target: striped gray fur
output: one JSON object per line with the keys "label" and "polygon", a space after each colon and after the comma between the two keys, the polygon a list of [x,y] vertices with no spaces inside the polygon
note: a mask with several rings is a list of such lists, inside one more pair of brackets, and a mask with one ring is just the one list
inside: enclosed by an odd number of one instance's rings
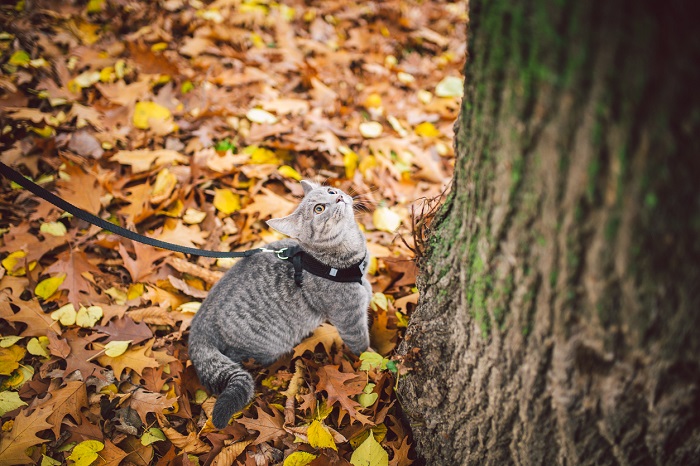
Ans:
{"label": "striped gray fur", "polygon": [[[251,358],[265,366],[292,349],[323,322],[328,321],[337,328],[344,342],[353,353],[359,354],[368,348],[369,340],[367,310],[372,294],[368,281],[346,283],[336,282],[304,272],[302,288],[295,285],[291,261],[280,260],[273,253],[260,253],[241,259],[213,288],[192,321],[189,339],[189,354],[200,380],[207,389],[218,396],[211,421],[218,428],[225,427],[233,414],[241,410],[254,396],[254,382],[252,376],[242,368],[240,361]],[[271,243],[268,248],[278,249],[299,244],[308,253],[329,266],[339,269],[349,267],[361,261],[367,253],[366,240],[355,220],[351,197],[336,188],[323,187],[302,180],[305,196],[291,216],[267,221],[270,227],[292,238]]]}

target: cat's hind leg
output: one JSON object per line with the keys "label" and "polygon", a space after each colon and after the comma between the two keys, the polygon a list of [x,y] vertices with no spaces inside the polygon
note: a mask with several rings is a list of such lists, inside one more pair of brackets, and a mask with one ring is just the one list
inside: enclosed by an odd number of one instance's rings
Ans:
{"label": "cat's hind leg", "polygon": [[190,357],[193,362],[200,380],[209,391],[218,395],[213,411],[212,419],[213,425],[219,429],[226,427],[232,415],[244,408],[254,395],[254,381],[252,377],[239,363],[234,361],[219,351],[216,347],[204,344],[200,345],[190,342]]}

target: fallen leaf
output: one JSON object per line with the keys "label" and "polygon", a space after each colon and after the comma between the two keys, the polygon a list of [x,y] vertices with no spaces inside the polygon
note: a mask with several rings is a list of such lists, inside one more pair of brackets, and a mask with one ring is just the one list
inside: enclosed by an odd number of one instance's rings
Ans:
{"label": "fallen leaf", "polygon": [[4,432],[0,437],[0,457],[5,464],[10,465],[28,464],[34,461],[24,453],[27,448],[47,442],[50,439],[43,439],[36,436],[37,433],[52,427],[46,420],[50,413],[50,409],[46,408],[39,408],[28,414],[25,408],[14,420],[14,424],[10,432]]}
{"label": "fallen leaf", "polygon": [[353,453],[350,461],[353,466],[388,466],[388,454],[375,439],[371,431],[368,437]]}
{"label": "fallen leaf", "polygon": [[131,165],[133,174],[148,171],[152,166],[159,167],[176,163],[186,163],[190,160],[183,155],[176,151],[167,149],[150,150],[146,149],[141,149],[137,150],[119,150],[111,159],[125,165]]}
{"label": "fallen leaf", "polygon": [[69,460],[72,460],[74,465],[79,466],[88,466],[98,459],[99,455],[98,453],[104,449],[104,444],[96,440],[86,440],[76,445],[68,457]]}
{"label": "fallen leaf", "polygon": [[272,416],[259,407],[256,408],[257,414],[257,418],[251,418],[241,417],[235,421],[243,425],[248,429],[260,432],[252,444],[256,445],[288,435],[283,427],[284,417],[276,410],[272,408]]}
{"label": "fallen leaf", "polygon": [[27,403],[21,400],[18,393],[13,391],[2,391],[0,394],[0,416],[4,416],[6,413],[27,405]]}

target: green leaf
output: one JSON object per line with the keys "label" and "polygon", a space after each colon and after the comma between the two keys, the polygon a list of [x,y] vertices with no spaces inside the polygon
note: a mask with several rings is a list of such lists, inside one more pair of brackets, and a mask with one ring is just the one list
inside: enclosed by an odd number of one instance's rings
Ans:
{"label": "green leaf", "polygon": [[141,437],[141,444],[146,446],[159,441],[165,441],[166,437],[162,430],[158,428],[152,427],[147,430],[144,433]]}
{"label": "green leaf", "polygon": [[64,281],[66,277],[66,273],[62,273],[56,276],[48,278],[39,282],[35,288],[35,295],[45,300],[52,296],[58,289],[58,288]]}
{"label": "green leaf", "polygon": [[318,456],[307,452],[298,451],[289,455],[284,461],[283,466],[305,466],[312,462]]}
{"label": "green leaf", "polygon": [[353,466],[388,466],[388,454],[375,439],[371,431],[370,432],[367,438],[353,453],[350,461]]}
{"label": "green leaf", "polygon": [[386,369],[386,365],[389,360],[385,358],[378,353],[372,352],[363,352],[359,358],[361,362],[360,370],[367,371],[378,367],[382,370]]}
{"label": "green leaf", "polygon": [[28,404],[21,400],[17,392],[11,391],[4,391],[0,393],[0,416],[4,416],[6,413],[18,408],[22,406],[26,406]]}
{"label": "green leaf", "polygon": [[19,66],[27,66],[31,60],[30,55],[26,51],[22,50],[16,50],[10,58],[8,62],[9,64]]}
{"label": "green leaf", "polygon": [[99,457],[98,452],[104,449],[104,444],[96,440],[88,440],[81,442],[74,447],[68,458],[73,461],[75,466],[88,466]]}

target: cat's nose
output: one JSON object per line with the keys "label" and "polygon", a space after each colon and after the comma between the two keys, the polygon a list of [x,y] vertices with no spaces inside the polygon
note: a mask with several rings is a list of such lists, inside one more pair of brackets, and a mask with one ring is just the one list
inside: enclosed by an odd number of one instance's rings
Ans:
{"label": "cat's nose", "polygon": [[336,203],[344,202],[344,200],[342,196],[343,195],[339,195],[336,200]]}

